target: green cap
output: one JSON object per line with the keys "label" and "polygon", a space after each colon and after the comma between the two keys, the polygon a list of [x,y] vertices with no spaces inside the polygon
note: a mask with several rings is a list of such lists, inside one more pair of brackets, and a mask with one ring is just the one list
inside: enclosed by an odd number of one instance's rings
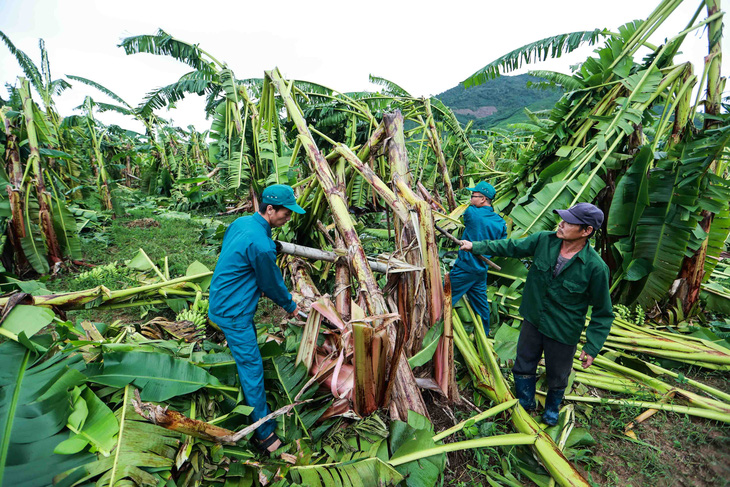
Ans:
{"label": "green cap", "polygon": [[279,205],[291,210],[296,213],[303,214],[307,212],[297,204],[293,189],[290,186],[282,184],[276,184],[266,187],[262,194],[262,203],[265,205]]}
{"label": "green cap", "polygon": [[490,184],[484,181],[480,181],[475,187],[470,188],[466,188],[467,190],[480,193],[489,199],[493,199],[496,193],[495,188]]}

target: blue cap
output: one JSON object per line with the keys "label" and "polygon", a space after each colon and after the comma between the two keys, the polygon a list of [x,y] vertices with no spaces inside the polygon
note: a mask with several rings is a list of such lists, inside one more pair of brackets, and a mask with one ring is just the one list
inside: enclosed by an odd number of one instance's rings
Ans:
{"label": "blue cap", "polygon": [[578,225],[582,224],[591,226],[595,230],[600,228],[604,220],[604,215],[602,211],[591,203],[579,203],[566,210],[560,210],[556,209],[552,211],[559,215],[565,222]]}
{"label": "blue cap", "polygon": [[496,194],[495,188],[490,184],[484,181],[480,181],[475,187],[471,188],[466,188],[467,190],[480,193],[490,200],[492,200]]}
{"label": "blue cap", "polygon": [[282,184],[276,184],[266,187],[262,194],[262,203],[265,205],[279,205],[291,210],[299,214],[303,214],[307,212],[297,204],[293,189],[290,186]]}

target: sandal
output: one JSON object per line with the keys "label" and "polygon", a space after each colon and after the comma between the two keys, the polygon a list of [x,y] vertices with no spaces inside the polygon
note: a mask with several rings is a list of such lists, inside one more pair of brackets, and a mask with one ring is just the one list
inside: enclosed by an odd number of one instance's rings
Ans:
{"label": "sandal", "polygon": [[271,447],[278,439],[280,442],[280,438],[273,432],[270,436],[263,440],[259,440],[255,442],[256,447],[260,452],[266,454],[270,454],[274,451],[269,451],[269,447]]}

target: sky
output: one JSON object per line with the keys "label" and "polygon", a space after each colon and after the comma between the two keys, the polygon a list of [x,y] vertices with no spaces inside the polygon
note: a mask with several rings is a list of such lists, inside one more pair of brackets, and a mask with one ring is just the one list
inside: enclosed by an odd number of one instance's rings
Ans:
{"label": "sky", "polygon": [[[40,66],[39,38],[44,38],[54,79],[69,75],[86,77],[104,85],[135,107],[150,90],[172,83],[192,69],[171,58],[146,54],[126,55],[118,45],[126,36],[155,33],[159,28],[184,41],[196,44],[232,69],[238,79],[262,77],[265,70],[278,66],[285,77],[315,82],[343,92],[379,89],[368,82],[369,74],[389,79],[416,96],[436,95],[451,88],[493,60],[532,41],[568,32],[606,28],[614,31],[628,21],[646,18],[660,1],[656,0],[523,0],[519,2],[497,2],[485,0],[453,0],[449,2],[388,0],[372,0],[358,3],[339,0],[279,1],[167,0],[0,0],[0,30]],[[199,132],[209,129],[210,122],[205,120],[203,98],[192,94],[171,110],[162,110],[158,114],[180,126],[194,125]],[[651,40],[656,44],[684,29],[700,2],[685,0]],[[72,81],[73,87],[55,100],[61,114],[70,116],[88,94],[100,102],[112,102],[98,91]],[[701,30],[688,36],[682,60],[692,61],[699,76],[707,49],[707,33]],[[589,46],[556,60],[524,67],[514,75],[533,69],[546,69],[570,73],[569,66],[584,60],[594,48]],[[0,83],[15,84],[22,73],[15,59],[0,41]],[[107,112],[98,119],[141,132],[141,125],[129,118]],[[726,54],[722,74],[730,74],[730,55]],[[722,51],[730,53],[727,32]],[[727,11],[730,0],[722,0],[722,10]],[[6,90],[0,87],[0,96],[7,98]]]}

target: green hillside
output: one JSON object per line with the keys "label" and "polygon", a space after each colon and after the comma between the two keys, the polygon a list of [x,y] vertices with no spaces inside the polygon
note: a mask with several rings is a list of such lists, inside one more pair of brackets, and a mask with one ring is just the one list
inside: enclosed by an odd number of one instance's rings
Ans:
{"label": "green hillside", "polygon": [[540,79],[525,74],[517,76],[504,76],[480,85],[467,89],[461,84],[436,96],[454,111],[457,117],[463,124],[474,119],[474,127],[483,129],[515,123],[528,121],[524,111],[525,107],[532,111],[542,110],[552,108],[563,93],[557,89],[549,89],[545,90],[527,86],[528,81],[536,82]]}

